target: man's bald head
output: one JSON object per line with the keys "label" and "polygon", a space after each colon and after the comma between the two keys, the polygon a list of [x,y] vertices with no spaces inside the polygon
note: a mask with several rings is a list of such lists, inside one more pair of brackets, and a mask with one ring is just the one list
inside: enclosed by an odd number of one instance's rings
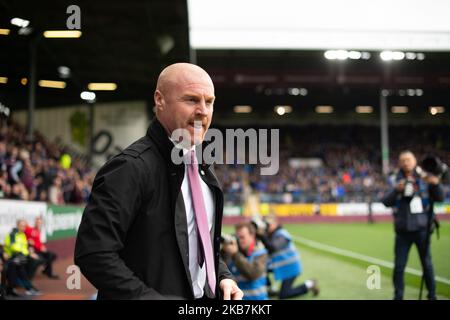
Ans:
{"label": "man's bald head", "polygon": [[[198,144],[203,140],[211,122],[213,110],[213,103],[215,99],[213,82],[207,72],[199,66],[187,63],[177,63],[169,66],[164,69],[159,76],[154,96],[156,117],[170,136],[175,129],[185,129],[191,135],[191,144]],[[198,125],[194,131],[194,124]]]}
{"label": "man's bald head", "polygon": [[212,81],[210,77],[206,71],[200,67],[196,65],[188,63],[176,63],[166,67],[160,74],[158,78],[156,89],[162,91],[171,90],[172,88],[184,83],[196,82],[202,80],[206,82],[210,82],[211,86],[214,87]]}

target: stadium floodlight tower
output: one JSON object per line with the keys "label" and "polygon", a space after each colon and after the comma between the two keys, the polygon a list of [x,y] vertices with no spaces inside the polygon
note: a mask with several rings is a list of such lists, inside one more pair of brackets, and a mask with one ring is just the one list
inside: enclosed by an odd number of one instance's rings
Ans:
{"label": "stadium floodlight tower", "polygon": [[389,143],[388,124],[387,101],[387,97],[389,94],[389,90],[385,89],[381,89],[379,94],[380,112],[380,119],[381,141],[381,145],[382,167],[383,176],[387,176],[389,173]]}
{"label": "stadium floodlight tower", "polygon": [[31,36],[29,47],[30,53],[29,87],[28,117],[27,118],[27,137],[30,141],[33,140],[33,134],[34,130],[33,126],[34,122],[34,114],[36,102],[36,88],[37,80],[36,82],[37,69],[38,47],[43,38],[78,38],[82,35],[81,31],[75,30],[69,30],[55,31],[33,32],[34,30],[27,25],[26,29],[29,30],[25,32],[21,32],[24,28],[19,29],[18,33],[21,35]]}

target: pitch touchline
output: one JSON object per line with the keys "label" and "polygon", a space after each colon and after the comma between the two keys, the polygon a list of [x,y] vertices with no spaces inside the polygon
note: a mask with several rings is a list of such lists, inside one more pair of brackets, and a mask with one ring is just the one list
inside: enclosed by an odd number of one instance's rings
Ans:
{"label": "pitch touchline", "polygon": [[[368,256],[351,251],[320,243],[315,241],[304,238],[303,237],[293,236],[294,241],[305,245],[317,249],[335,254],[352,258],[366,262],[386,267],[392,269],[394,268],[394,264],[391,262]],[[422,277],[422,272],[414,268],[406,267],[405,272],[414,275]],[[438,276],[435,276],[435,281],[450,285],[450,279]]]}

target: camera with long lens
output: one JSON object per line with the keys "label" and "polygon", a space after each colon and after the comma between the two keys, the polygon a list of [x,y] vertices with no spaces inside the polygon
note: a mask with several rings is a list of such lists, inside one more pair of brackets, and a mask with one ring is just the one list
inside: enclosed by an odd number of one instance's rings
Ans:
{"label": "camera with long lens", "polygon": [[235,235],[233,234],[223,234],[221,237],[221,245],[233,244],[237,243],[237,239]]}
{"label": "camera with long lens", "polygon": [[266,220],[261,217],[262,216],[254,215],[251,220],[251,224],[254,226],[257,236],[261,235],[259,234],[264,234],[266,233],[268,228],[268,224]]}
{"label": "camera with long lens", "polygon": [[438,177],[443,182],[448,182],[449,174],[449,170],[447,164],[443,163],[437,156],[432,155],[428,155],[423,158],[423,159],[421,163],[421,168],[425,173],[430,174],[431,174]]}

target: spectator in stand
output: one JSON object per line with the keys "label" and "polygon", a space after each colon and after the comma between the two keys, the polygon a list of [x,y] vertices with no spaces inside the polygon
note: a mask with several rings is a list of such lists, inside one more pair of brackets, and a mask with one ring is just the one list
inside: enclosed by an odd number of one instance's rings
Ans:
{"label": "spectator in stand", "polygon": [[36,200],[38,201],[47,202],[49,201],[47,192],[45,191],[47,190],[41,190],[39,193],[39,195]]}
{"label": "spectator in stand", "polygon": [[13,184],[19,182],[18,172],[20,171],[21,165],[22,167],[21,162],[18,158],[18,149],[16,146],[12,146],[8,155],[7,156],[6,161],[6,165],[9,179],[8,183]]}
{"label": "spectator in stand", "polygon": [[7,168],[3,166],[5,165],[6,167],[5,161],[6,163],[6,143],[4,141],[0,141],[0,171],[5,171],[6,169]]}
{"label": "spectator in stand", "polygon": [[29,200],[29,195],[26,189],[22,183],[16,183],[12,185],[11,192],[9,196],[10,199],[21,200]]}
{"label": "spectator in stand", "polygon": [[49,197],[50,203],[57,205],[61,205],[65,203],[64,199],[64,195],[62,189],[62,182],[61,178],[58,176],[54,178],[53,183],[49,190]]}
{"label": "spectator in stand", "polygon": [[0,171],[0,199],[9,197],[11,190],[10,186],[7,182],[7,175],[6,171]]}
{"label": "spectator in stand", "polygon": [[[77,158],[67,161],[69,156],[67,151],[45,141],[39,133],[35,133],[35,141],[27,143],[25,130],[9,120],[8,123],[0,123],[0,198],[9,198],[21,200],[49,201],[50,195],[56,204],[71,203],[79,204],[87,201],[93,180],[89,177],[93,174],[87,165]],[[53,182],[59,176],[55,187]],[[62,198],[60,193],[62,190]]]}

